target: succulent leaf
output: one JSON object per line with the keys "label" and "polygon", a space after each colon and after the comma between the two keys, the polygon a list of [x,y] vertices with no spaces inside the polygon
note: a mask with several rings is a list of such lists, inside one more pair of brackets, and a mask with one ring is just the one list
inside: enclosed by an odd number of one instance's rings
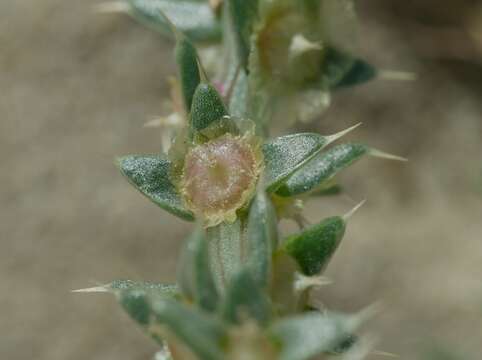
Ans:
{"label": "succulent leaf", "polygon": [[151,306],[152,311],[155,317],[150,327],[150,331],[156,332],[157,326],[161,326],[159,330],[162,335],[164,327],[177,338],[190,348],[200,359],[211,360],[224,360],[224,355],[222,345],[226,335],[226,331],[224,326],[217,318],[201,312],[192,309],[180,303],[170,300],[153,300]]}
{"label": "succulent leaf", "polygon": [[229,111],[232,116],[240,118],[248,118],[249,113],[248,106],[248,76],[244,70],[240,70],[233,86],[231,97],[229,103]]}
{"label": "succulent leaf", "polygon": [[272,326],[269,330],[274,340],[280,343],[281,349],[279,360],[308,360],[320,354],[328,352],[334,349],[348,337],[356,328],[359,323],[354,317],[331,313],[320,314],[320,313],[311,312],[306,314],[280,320]]}
{"label": "succulent leaf", "polygon": [[[403,161],[404,159],[393,155],[387,154],[362,144],[350,143],[335,146],[323,153],[319,154],[306,163],[298,170],[284,183],[280,187],[277,191],[277,195],[286,197],[298,195],[311,191],[316,191],[322,189],[328,190],[327,187],[334,176],[366,155],[383,158]],[[336,192],[337,188],[331,189]]]}
{"label": "succulent leaf", "polygon": [[323,64],[323,83],[330,88],[334,89],[358,85],[373,79],[376,75],[376,69],[365,61],[333,47],[327,47],[325,51],[325,56]]}
{"label": "succulent leaf", "polygon": [[235,324],[241,324],[244,320],[253,319],[263,325],[267,324],[271,315],[271,309],[268,297],[255,280],[248,269],[244,269],[235,275],[228,287],[223,308],[223,317],[228,321]]}
{"label": "succulent leaf", "polygon": [[258,14],[258,0],[227,0],[227,3],[232,24],[236,37],[236,42],[240,64],[244,67],[247,67],[248,59],[250,52],[250,47],[252,28]]}
{"label": "succulent leaf", "polygon": [[194,41],[218,41],[221,37],[221,27],[218,19],[207,2],[203,2],[190,0],[179,0],[175,1],[169,0],[125,0],[130,7],[128,12],[138,21],[166,36],[172,36],[172,30],[165,18],[166,17],[182,32]]}
{"label": "succulent leaf", "polygon": [[218,300],[218,294],[211,269],[207,243],[202,226],[197,226],[196,231],[187,239],[181,258],[179,270],[179,283],[182,291],[185,296],[192,299],[203,309],[207,311],[213,311],[217,308]]}
{"label": "succulent leaf", "polygon": [[314,133],[303,133],[278,137],[265,142],[262,149],[264,154],[265,166],[265,184],[268,192],[274,192],[296,171],[322,150],[326,146],[338,139],[359,126],[358,124],[336,134],[328,136],[324,136]]}
{"label": "succulent leaf", "polygon": [[228,223],[224,222],[216,226],[211,227],[206,230],[212,269],[218,289],[221,293],[224,293],[226,284],[228,284],[236,273],[242,268],[242,256],[245,238],[242,235],[241,222],[239,218],[233,223]]}
{"label": "succulent leaf", "polygon": [[327,265],[342,239],[346,228],[346,223],[342,217],[336,216],[325,219],[319,223],[306,229],[299,233],[288,237],[284,242],[283,249],[296,260],[302,271],[306,275],[311,276],[319,274]]}
{"label": "succulent leaf", "polygon": [[179,71],[181,90],[183,96],[186,113],[191,111],[192,102],[194,94],[200,82],[200,77],[197,52],[190,40],[183,36],[177,39],[175,52],[175,56]]}
{"label": "succulent leaf", "polygon": [[200,83],[196,89],[192,100],[191,115],[191,127],[193,130],[200,131],[206,128],[215,122],[221,119],[228,114],[228,113],[221,97],[217,91],[212,85],[204,83]]}
{"label": "succulent leaf", "polygon": [[271,283],[273,254],[277,246],[278,235],[277,228],[277,223],[275,210],[271,201],[263,190],[259,190],[250,207],[246,234],[248,251],[247,251],[246,266],[250,271],[256,283],[262,288],[266,288]]}
{"label": "succulent leaf", "polygon": [[144,195],[160,207],[169,212],[185,220],[194,221],[194,216],[190,210],[186,209],[180,196],[176,188],[169,179],[170,168],[171,164],[169,160],[162,156],[154,155],[129,155],[118,159],[117,163],[121,172],[128,180],[133,185]]}

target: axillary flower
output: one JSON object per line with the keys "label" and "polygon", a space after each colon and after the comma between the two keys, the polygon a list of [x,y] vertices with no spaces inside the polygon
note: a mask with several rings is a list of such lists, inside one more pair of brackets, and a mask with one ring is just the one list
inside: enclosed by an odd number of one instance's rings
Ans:
{"label": "axillary flower", "polygon": [[173,164],[171,175],[171,179],[176,186],[184,204],[195,216],[202,219],[207,227],[217,225],[222,222],[233,222],[237,219],[236,212],[248,204],[254,193],[258,179],[263,167],[263,155],[261,149],[261,141],[254,133],[254,125],[250,120],[239,119],[229,116],[220,96],[214,87],[208,84],[201,83],[197,88],[194,94],[191,109],[189,130],[180,134],[169,154]]}

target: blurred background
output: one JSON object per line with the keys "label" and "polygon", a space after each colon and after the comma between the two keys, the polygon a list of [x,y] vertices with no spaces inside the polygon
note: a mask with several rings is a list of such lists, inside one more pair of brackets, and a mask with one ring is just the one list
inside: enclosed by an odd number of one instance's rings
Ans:
{"label": "blurred background", "polygon": [[[167,76],[174,73],[172,44],[123,16],[94,14],[92,8],[96,0],[1,0],[0,5],[0,263],[0,358],[11,360],[150,359],[157,347],[131,322],[109,295],[73,294],[69,291],[121,278],[173,282],[179,246],[191,227],[157,208],[128,185],[112,163],[115,155],[158,152],[160,144],[159,131],[142,127],[149,117],[161,114],[161,104],[168,91]],[[482,3],[478,0],[366,0],[358,2],[363,55],[379,68],[415,72],[419,76],[416,82],[376,81],[356,89],[337,92],[332,106],[320,121],[302,129],[331,133],[361,120],[365,124],[351,137],[411,160],[406,164],[368,158],[343,173],[341,180],[348,190],[346,196],[308,203],[308,216],[313,222],[323,216],[346,212],[357,200],[369,199],[364,208],[351,221],[347,234],[327,273],[335,282],[320,292],[320,299],[329,307],[351,312],[379,300],[384,308],[367,329],[379,337],[378,349],[397,354],[403,359],[481,359],[482,344]]]}

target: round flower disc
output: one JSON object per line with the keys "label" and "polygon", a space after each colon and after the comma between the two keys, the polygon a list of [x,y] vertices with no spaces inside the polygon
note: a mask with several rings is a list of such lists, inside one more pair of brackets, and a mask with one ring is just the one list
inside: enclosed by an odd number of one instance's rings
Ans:
{"label": "round flower disc", "polygon": [[212,217],[219,217],[214,222],[219,222],[235,215],[235,211],[244,205],[255,186],[257,174],[257,163],[256,158],[249,144],[241,138],[225,135],[209,142],[195,147],[187,154],[185,161],[182,185],[184,194],[189,206],[195,213],[199,213],[208,219]]}

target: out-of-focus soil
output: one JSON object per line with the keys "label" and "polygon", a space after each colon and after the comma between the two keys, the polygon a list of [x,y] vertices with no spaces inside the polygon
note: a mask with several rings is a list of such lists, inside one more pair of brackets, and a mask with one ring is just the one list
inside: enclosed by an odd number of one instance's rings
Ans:
{"label": "out-of-focus soil", "polygon": [[[122,16],[98,15],[91,12],[94,1],[20,0],[0,2],[0,203],[0,358],[11,360],[150,359],[157,347],[123,314],[111,297],[73,294],[69,291],[119,278],[173,281],[179,245],[191,227],[163,212],[133,190],[118,173],[113,163],[114,156],[130,153],[151,153],[159,150],[159,133],[142,127],[148,116],[160,114],[162,97],[167,95],[166,77],[174,71],[170,43]],[[482,125],[481,8],[476,1],[405,1],[367,0],[360,3],[362,53],[380,68],[414,71],[419,75],[416,82],[377,81],[354,90],[341,91],[334,98],[333,106],[313,128],[328,134],[362,120],[365,125],[350,137],[411,159],[407,164],[368,159],[342,174],[341,180],[348,190],[346,196],[308,203],[310,221],[348,210],[357,200],[368,199],[366,206],[351,220],[345,240],[326,274],[336,282],[319,293],[321,300],[330,307],[351,312],[380,299],[384,309],[368,328],[381,339],[376,348],[398,354],[404,359],[428,359],[427,352],[436,349],[460,354],[460,359],[480,359],[482,330]]]}

